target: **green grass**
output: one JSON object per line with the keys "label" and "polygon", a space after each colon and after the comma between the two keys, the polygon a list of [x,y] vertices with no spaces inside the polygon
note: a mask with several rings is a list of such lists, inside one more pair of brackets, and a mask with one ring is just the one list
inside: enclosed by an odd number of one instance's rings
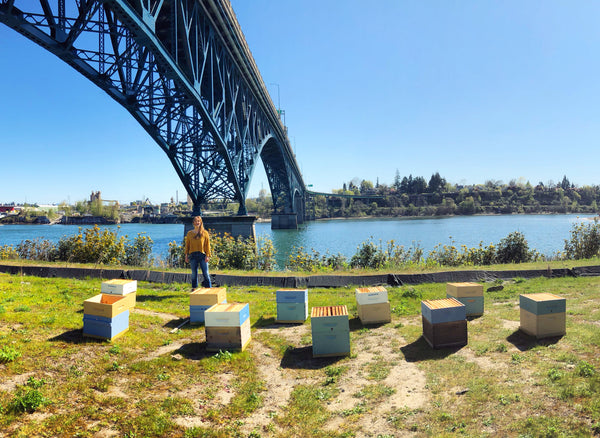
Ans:
{"label": "green grass", "polygon": [[[178,332],[170,333],[189,313],[189,286],[138,283],[136,310],[130,314],[130,331],[112,343],[81,337],[83,300],[98,294],[101,280],[50,279],[0,274],[0,389],[0,429],[8,436],[90,436],[111,431],[118,436],[230,437],[234,436],[293,437],[377,436],[379,431],[368,427],[374,416],[382,419],[385,429],[380,436],[414,434],[418,436],[591,436],[600,433],[600,301],[600,278],[543,278],[505,282],[502,291],[486,293],[484,316],[469,321],[469,344],[461,349],[433,350],[421,339],[420,300],[446,297],[444,283],[387,288],[393,313],[391,325],[362,327],[358,319],[353,287],[309,290],[309,307],[346,304],[350,314],[352,353],[351,357],[311,359],[310,319],[298,328],[296,338],[276,323],[275,288],[263,287],[228,287],[227,302],[250,302],[253,341],[245,352],[206,352],[203,326],[184,325]],[[567,334],[561,338],[537,341],[519,334],[519,294],[536,292],[551,292],[567,298]],[[416,407],[385,403],[403,390],[388,379],[392,370],[410,365],[425,377],[426,402]],[[269,382],[281,372],[287,379],[288,395],[275,403],[269,400]],[[266,406],[270,408],[261,424],[249,424],[250,418]],[[379,337],[364,350],[355,347],[372,338]],[[278,368],[263,375],[265,361]],[[344,395],[348,401],[341,409],[338,405]]]}

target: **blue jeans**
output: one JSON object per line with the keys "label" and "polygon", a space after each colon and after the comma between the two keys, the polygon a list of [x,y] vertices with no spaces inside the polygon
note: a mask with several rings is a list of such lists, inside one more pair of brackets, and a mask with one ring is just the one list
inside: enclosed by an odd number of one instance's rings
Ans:
{"label": "blue jeans", "polygon": [[192,288],[194,289],[198,287],[198,267],[200,266],[201,271],[203,276],[202,287],[210,288],[212,286],[208,270],[208,264],[206,261],[206,254],[199,252],[194,252],[189,255],[189,262],[191,267],[192,275],[191,281],[192,283]]}

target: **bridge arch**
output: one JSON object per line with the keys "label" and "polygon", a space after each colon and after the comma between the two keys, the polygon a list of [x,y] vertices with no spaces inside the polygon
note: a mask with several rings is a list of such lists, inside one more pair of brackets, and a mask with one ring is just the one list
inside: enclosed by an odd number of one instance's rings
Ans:
{"label": "bridge arch", "polygon": [[0,21],[59,57],[107,93],[131,114],[165,152],[193,202],[195,213],[199,213],[200,205],[210,200],[224,199],[236,201],[240,204],[239,214],[246,214],[245,201],[254,168],[259,158],[263,159],[275,205],[287,212],[294,212],[294,189],[304,193],[305,188],[285,131],[256,66],[228,0],[175,0],[167,2],[160,0],[48,0],[41,2],[26,0],[0,0]]}

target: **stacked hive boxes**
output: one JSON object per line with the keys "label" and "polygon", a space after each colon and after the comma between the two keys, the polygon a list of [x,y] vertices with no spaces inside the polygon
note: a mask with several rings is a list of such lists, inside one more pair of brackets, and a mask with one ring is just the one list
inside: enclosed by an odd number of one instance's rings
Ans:
{"label": "stacked hive boxes", "polygon": [[107,294],[100,294],[84,301],[83,334],[85,336],[112,340],[126,332],[129,328],[129,312],[130,304],[126,298],[127,296]]}
{"label": "stacked hive boxes", "polygon": [[466,345],[468,341],[466,314],[466,306],[462,303],[453,298],[436,300],[425,300],[421,302],[423,331],[424,337],[431,347],[438,348],[460,346]]}
{"label": "stacked hive boxes", "polygon": [[125,296],[125,301],[129,307],[129,309],[134,309],[136,302],[137,280],[131,280],[115,279],[102,282],[101,287],[101,293],[106,294],[118,295]]}
{"label": "stacked hive boxes", "polygon": [[464,282],[462,283],[447,283],[446,288],[447,298],[454,298],[462,303],[466,306],[466,316],[481,316],[484,311],[484,305],[483,286],[477,283]]}
{"label": "stacked hive boxes", "polygon": [[125,333],[129,328],[129,311],[135,307],[136,299],[137,281],[133,280],[124,280],[116,279],[106,281],[101,284],[101,294],[84,301],[83,332],[84,336],[111,340]]}
{"label": "stacked hive boxes", "polygon": [[369,287],[365,288],[357,288],[355,293],[358,311],[358,314],[362,324],[369,324],[386,323],[391,321],[391,313],[390,304],[388,300],[387,290],[383,287]]}
{"label": "stacked hive boxes", "polygon": [[238,350],[243,351],[247,346],[251,338],[251,333],[248,303],[220,303],[212,306],[204,312],[206,340],[208,351],[230,350]]}
{"label": "stacked hive boxes", "polygon": [[528,294],[520,295],[520,329],[524,332],[537,338],[560,336],[566,334],[566,300],[556,295],[548,293],[539,293],[537,294]]}
{"label": "stacked hive boxes", "polygon": [[313,349],[313,357],[337,356],[341,356],[350,354],[350,345],[349,322],[347,307],[344,305],[338,306],[313,307],[311,310],[311,324]]}
{"label": "stacked hive boxes", "polygon": [[283,289],[276,291],[277,318],[277,322],[282,323],[303,323],[308,317],[308,289]]}
{"label": "stacked hive boxes", "polygon": [[190,293],[190,302],[189,306],[190,314],[190,323],[192,324],[205,323],[205,311],[216,304],[226,303],[226,288],[222,287],[217,288],[199,288]]}

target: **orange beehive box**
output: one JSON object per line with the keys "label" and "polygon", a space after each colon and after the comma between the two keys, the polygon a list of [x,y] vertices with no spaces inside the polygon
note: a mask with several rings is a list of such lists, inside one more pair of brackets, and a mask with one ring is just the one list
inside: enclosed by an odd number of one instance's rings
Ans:
{"label": "orange beehive box", "polygon": [[84,314],[94,315],[103,317],[112,318],[117,315],[130,308],[132,299],[127,297],[133,294],[124,295],[100,294],[84,301]]}

